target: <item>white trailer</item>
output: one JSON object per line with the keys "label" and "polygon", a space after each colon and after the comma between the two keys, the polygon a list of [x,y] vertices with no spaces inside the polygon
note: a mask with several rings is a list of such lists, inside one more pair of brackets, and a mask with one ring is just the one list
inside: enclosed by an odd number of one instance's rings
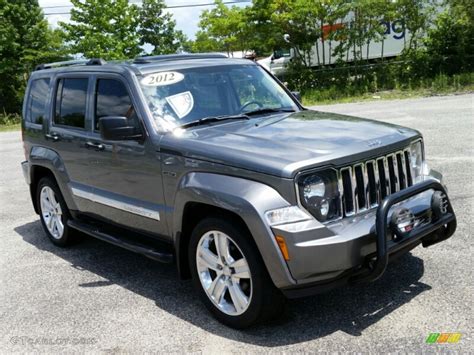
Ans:
{"label": "white trailer", "polygon": [[[339,60],[346,62],[351,62],[358,58],[369,60],[395,57],[401,54],[405,47],[409,42],[410,36],[409,32],[405,29],[401,20],[390,21],[382,21],[381,23],[385,28],[384,38],[377,41],[371,41],[369,44],[365,43],[361,46],[354,46],[345,51],[342,55],[337,55],[335,50],[340,43],[337,39],[330,39],[329,34],[345,26],[351,26],[351,20],[349,19],[343,22],[324,26],[322,38],[316,42],[309,54],[309,61],[306,57],[309,66],[313,67],[317,67],[334,64]],[[271,56],[257,61],[263,66],[276,75],[280,75],[284,73],[285,67],[292,59],[298,55],[297,51],[293,48],[289,49],[283,49],[275,50]]]}

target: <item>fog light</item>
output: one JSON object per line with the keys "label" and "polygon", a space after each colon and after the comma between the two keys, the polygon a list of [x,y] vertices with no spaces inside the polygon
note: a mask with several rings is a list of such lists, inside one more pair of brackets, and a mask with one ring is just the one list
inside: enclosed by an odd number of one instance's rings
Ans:
{"label": "fog light", "polygon": [[392,229],[394,230],[396,236],[395,239],[403,237],[410,233],[413,229],[415,225],[415,217],[413,213],[409,209],[405,208],[397,209],[392,215],[391,222]]}
{"label": "fog light", "polygon": [[444,215],[448,213],[448,208],[449,204],[448,199],[445,193],[441,191],[435,191],[432,196],[431,203],[433,213],[436,220],[441,218]]}

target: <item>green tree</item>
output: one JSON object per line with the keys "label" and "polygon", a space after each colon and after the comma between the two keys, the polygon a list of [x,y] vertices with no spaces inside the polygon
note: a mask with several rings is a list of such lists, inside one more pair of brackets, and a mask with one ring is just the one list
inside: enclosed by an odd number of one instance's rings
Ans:
{"label": "green tree", "polygon": [[67,55],[59,31],[54,31],[50,29],[36,0],[11,1],[5,0],[0,0],[0,112],[14,113],[20,111],[25,85],[30,71],[39,63],[67,59]]}
{"label": "green tree", "polygon": [[314,45],[321,35],[321,28],[318,24],[317,20],[318,16],[317,8],[312,0],[274,0],[270,10],[272,10],[271,21],[280,28],[282,33],[290,35],[291,44],[301,55],[300,59],[306,67],[311,63],[312,51]]}
{"label": "green tree", "polygon": [[210,36],[208,32],[204,30],[200,30],[196,33],[196,37],[192,44],[192,52],[216,52],[221,51],[225,48],[223,42],[219,39],[214,38]]}
{"label": "green tree", "polygon": [[242,51],[250,49],[248,39],[250,35],[248,31],[246,10],[244,8],[240,8],[236,6],[228,7],[224,4],[222,0],[215,0],[215,5],[213,9],[203,11],[200,18],[199,26],[200,30],[195,41],[195,48],[199,51],[205,50],[211,48],[216,51],[225,51],[229,53],[241,50]]}
{"label": "green tree", "polygon": [[246,8],[245,19],[246,24],[248,27],[248,33],[252,34],[247,37],[248,47],[253,50],[259,55],[266,55],[281,46],[289,46],[283,40],[284,31],[275,23],[271,20],[272,14],[272,9],[274,0],[254,0],[252,6]]}
{"label": "green tree", "polygon": [[81,54],[89,58],[98,57],[109,60],[129,58],[134,57],[141,53],[140,42],[140,38],[137,29],[139,8],[135,5],[130,5],[127,0],[70,0],[74,7],[71,11],[71,23],[59,23],[65,32],[65,38],[70,44],[72,53]]}
{"label": "green tree", "polygon": [[458,3],[454,3],[438,16],[435,21],[435,26],[430,29],[424,42],[424,46],[419,51],[424,60],[425,66],[429,66],[431,76],[439,73],[443,73],[451,75],[465,71],[469,71],[474,69],[473,61],[474,57],[474,25],[472,15],[473,11],[467,7],[462,8]]}
{"label": "green tree", "polygon": [[[406,52],[410,52],[412,50],[416,50],[426,33],[432,20],[435,8],[436,0],[398,0],[396,4],[397,16],[403,20],[405,27],[409,34],[409,40],[405,47]],[[403,37],[406,41],[407,36]]]}
{"label": "green tree", "polygon": [[140,44],[144,45],[148,44],[153,46],[153,50],[149,54],[155,55],[175,53],[179,50],[186,46],[187,39],[183,32],[176,29],[176,22],[172,19],[172,14],[165,12],[166,5],[163,0],[143,0],[142,6],[139,11],[139,28],[138,32],[140,36]]}
{"label": "green tree", "polygon": [[[319,14],[318,21],[319,19],[319,26],[321,27],[320,36],[322,40],[322,45],[323,53],[325,53],[326,41],[329,49],[329,58],[326,59],[323,54],[323,63],[331,65],[332,63],[333,45],[333,41],[336,40],[340,41],[343,37],[340,34],[340,27],[334,28],[335,24],[342,24],[346,17],[350,8],[346,0],[328,0],[323,2],[318,2],[318,7],[317,11]],[[324,31],[324,26],[327,25],[329,29],[328,31]]]}

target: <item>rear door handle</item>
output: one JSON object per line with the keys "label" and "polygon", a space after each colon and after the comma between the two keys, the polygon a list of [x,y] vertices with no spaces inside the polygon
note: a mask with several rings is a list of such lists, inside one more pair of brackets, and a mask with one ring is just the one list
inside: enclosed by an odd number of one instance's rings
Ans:
{"label": "rear door handle", "polygon": [[48,140],[52,140],[54,142],[59,141],[60,137],[56,134],[55,133],[51,134],[47,133],[49,134],[45,134],[45,138]]}
{"label": "rear door handle", "polygon": [[102,151],[106,148],[105,147],[103,144],[96,142],[89,142],[89,141],[85,143],[86,148],[90,149],[94,149],[98,151]]}

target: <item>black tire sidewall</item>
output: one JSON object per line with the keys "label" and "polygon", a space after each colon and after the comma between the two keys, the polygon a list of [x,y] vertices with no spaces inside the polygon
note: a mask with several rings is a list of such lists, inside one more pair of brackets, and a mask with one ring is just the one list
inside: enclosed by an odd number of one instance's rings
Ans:
{"label": "black tire sidewall", "polygon": [[[232,224],[222,219],[216,218],[207,218],[198,224],[192,233],[188,253],[193,283],[206,307],[218,320],[227,325],[234,328],[241,329],[246,328],[265,319],[264,310],[268,308],[264,306],[264,302],[272,302],[271,296],[269,288],[275,288],[268,275],[255,243],[244,229],[236,224]],[[252,295],[249,307],[243,314],[235,316],[228,315],[219,310],[209,298],[200,281],[197,270],[196,259],[196,252],[198,244],[202,236],[212,230],[218,230],[228,235],[238,246],[244,255],[248,263],[252,279]]]}
{"label": "black tire sidewall", "polygon": [[[55,181],[48,177],[44,177],[38,183],[36,200],[38,205],[38,210],[40,214],[40,219],[44,230],[48,237],[55,245],[62,246],[66,246],[72,242],[71,231],[67,224],[69,217],[69,211],[60,191]],[[60,205],[62,213],[61,219],[64,227],[64,229],[62,237],[58,239],[53,237],[49,231],[47,227],[43,218],[40,199],[42,189],[46,186],[52,189],[54,193],[56,198]]]}

